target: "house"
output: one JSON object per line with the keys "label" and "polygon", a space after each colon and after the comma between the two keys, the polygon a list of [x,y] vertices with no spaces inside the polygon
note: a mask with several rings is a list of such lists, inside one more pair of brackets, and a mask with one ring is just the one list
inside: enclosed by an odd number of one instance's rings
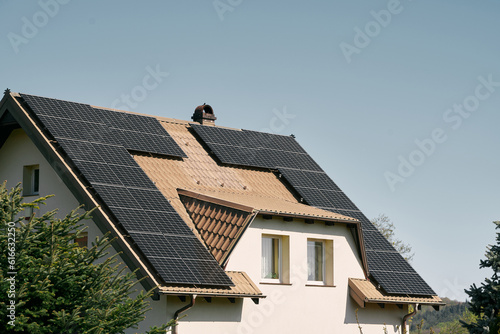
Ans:
{"label": "house", "polygon": [[25,197],[54,194],[56,199],[48,202],[48,209],[58,208],[63,214],[83,203],[87,209],[98,207],[89,223],[88,241],[107,232],[117,238],[114,248],[131,270],[137,269],[143,289],[157,288],[146,319],[141,325],[140,331],[186,314],[175,329],[180,333],[359,333],[358,325],[366,333],[398,333],[408,317],[410,306],[431,305],[437,308],[443,304],[437,295],[292,137],[216,126],[214,112],[208,104],[197,107],[190,121],[150,116],[7,91],[0,103],[0,179],[7,180],[10,187],[22,181]]}

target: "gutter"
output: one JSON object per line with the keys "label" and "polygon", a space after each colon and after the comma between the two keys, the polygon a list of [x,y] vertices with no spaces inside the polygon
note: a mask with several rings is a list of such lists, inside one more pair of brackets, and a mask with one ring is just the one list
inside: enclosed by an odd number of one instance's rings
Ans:
{"label": "gutter", "polygon": [[191,295],[191,300],[189,304],[177,310],[174,315],[175,324],[173,328],[172,327],[172,332],[173,334],[177,334],[178,332],[178,328],[177,330],[178,325],[177,321],[179,317],[180,313],[182,313],[186,311],[194,306],[197,295],[195,294],[193,295]]}
{"label": "gutter", "polygon": [[417,311],[419,304],[416,304],[412,307],[414,308],[413,312],[410,313],[405,315],[403,318],[402,323],[402,328],[403,326],[402,332],[403,334],[407,334],[406,326],[406,322],[408,319],[409,318],[413,316],[417,313]]}

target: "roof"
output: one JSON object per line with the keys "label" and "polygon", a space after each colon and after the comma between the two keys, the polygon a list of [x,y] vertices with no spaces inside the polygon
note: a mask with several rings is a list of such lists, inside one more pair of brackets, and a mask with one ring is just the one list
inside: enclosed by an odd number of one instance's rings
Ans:
{"label": "roof", "polygon": [[374,282],[365,279],[349,278],[350,294],[360,307],[365,307],[367,303],[386,304],[410,304],[433,305],[445,305],[438,296],[420,296],[398,295],[392,295],[388,294],[376,286]]}
{"label": "roof", "polygon": [[[386,293],[394,295],[430,296],[437,295],[369,221],[347,196],[314,161],[293,137],[214,126],[204,126],[187,122],[124,112],[77,103],[39,97],[23,94],[10,93],[5,96],[0,107],[0,125],[10,131],[12,124],[6,119],[11,116],[21,125],[81,202],[91,207],[99,205],[97,221],[102,230],[111,230],[118,239],[119,247],[129,255],[131,263],[140,268],[144,274],[153,277],[154,284],[232,287],[233,283],[220,267],[237,239],[236,235],[248,222],[248,216],[240,215],[241,221],[232,225],[236,234],[221,235],[200,223],[203,219],[193,215],[196,211],[185,207],[178,192],[179,188],[197,195],[190,196],[200,201],[202,195],[205,207],[214,213],[218,205],[225,209],[246,206],[254,212],[350,223],[361,222],[358,247],[363,261],[367,260],[367,277],[376,281]],[[228,219],[216,219],[216,225],[228,224]],[[2,134],[0,144],[7,138]]]}
{"label": "roof", "polygon": [[185,295],[196,294],[202,297],[227,297],[240,298],[244,297],[257,298],[266,298],[245,272],[231,271],[226,271],[226,273],[234,283],[234,286],[230,287],[216,287],[212,288],[196,287],[186,287],[172,286],[162,287],[161,292],[166,294],[177,295]]}

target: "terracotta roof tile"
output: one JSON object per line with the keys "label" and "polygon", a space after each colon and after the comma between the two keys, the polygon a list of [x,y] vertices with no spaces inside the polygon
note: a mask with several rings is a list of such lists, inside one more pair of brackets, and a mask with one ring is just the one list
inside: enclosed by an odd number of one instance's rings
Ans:
{"label": "terracotta roof tile", "polygon": [[[219,205],[200,200],[196,198],[185,196],[181,193],[180,197],[191,217],[193,223],[203,240],[206,246],[219,263],[223,264],[228,257],[232,249],[254,215],[252,211],[245,211]],[[198,211],[204,214],[196,213]]]}

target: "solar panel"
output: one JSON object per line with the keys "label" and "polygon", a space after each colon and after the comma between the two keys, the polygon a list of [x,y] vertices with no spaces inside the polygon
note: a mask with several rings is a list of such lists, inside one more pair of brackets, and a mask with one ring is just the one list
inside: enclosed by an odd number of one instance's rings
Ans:
{"label": "solar panel", "polygon": [[74,160],[75,164],[89,182],[94,185],[99,183],[100,184],[116,185],[121,186],[123,185],[120,177],[115,174],[110,166],[104,163],[93,162]]}
{"label": "solar panel", "polygon": [[165,234],[176,235],[181,235],[192,236],[193,232],[189,228],[182,220],[182,219],[178,214],[174,212],[154,211],[149,211],[145,210],[147,217],[147,221],[154,223],[161,233]]}
{"label": "solar panel", "polygon": [[196,133],[222,163],[236,165],[274,169],[278,167],[285,167],[292,168],[300,164],[310,170],[322,171],[320,168],[295,140],[294,137],[269,134],[268,133],[245,130],[236,130],[205,126],[193,124],[191,126]]}
{"label": "solar panel", "polygon": [[86,141],[75,140],[62,138],[56,138],[58,143],[64,150],[69,157],[73,160],[78,160],[98,162],[104,163],[106,162],[100,154],[95,149],[93,144]]}
{"label": "solar panel", "polygon": [[233,286],[234,284],[231,280],[223,271],[217,270],[217,266],[211,264],[216,260],[206,261],[199,259],[189,259],[184,261],[196,277],[200,279],[201,284],[209,285],[224,286]]}
{"label": "solar panel", "polygon": [[123,166],[117,165],[113,165],[112,169],[117,176],[118,174],[122,184],[128,187],[134,187],[152,189],[157,189],[153,182],[149,178],[140,167]]}
{"label": "solar panel", "polygon": [[[193,233],[132,157],[128,150],[147,152],[181,158],[187,156],[158,121],[151,117],[94,108],[87,105],[32,96],[21,94],[25,101],[47,130],[49,135],[56,139],[60,147],[82,174],[84,178],[94,189],[120,224],[128,231],[140,249],[147,257],[164,281],[168,283],[187,284],[234,285],[210,254],[196,238]],[[195,274],[190,267],[200,265]]]}
{"label": "solar panel", "polygon": [[192,269],[184,260],[176,258],[157,257],[149,255],[147,257],[148,259],[157,271],[163,280],[167,282],[181,284],[203,284],[199,277],[194,274],[191,269]]}
{"label": "solar panel", "polygon": [[113,165],[117,165],[135,167],[140,167],[130,154],[124,147],[120,146],[102,144],[96,143],[92,143],[92,146],[94,149],[104,162]]}
{"label": "solar panel", "polygon": [[143,210],[139,209],[131,209],[115,207],[110,207],[112,213],[116,216],[118,220],[125,228],[129,232],[142,232],[161,233],[155,222],[151,221],[148,217],[147,213]]}
{"label": "solar panel", "polygon": [[86,104],[71,102],[24,94],[20,94],[21,96],[37,116],[43,115],[68,119],[84,121],[105,124],[101,121],[99,121],[99,117],[93,108]]}
{"label": "solar panel", "polygon": [[152,190],[148,189],[144,189],[128,188],[128,190],[131,195],[137,202],[140,208],[142,208],[145,210],[160,211],[171,212],[175,212],[175,211],[168,201],[162,194],[159,190],[156,189]]}
{"label": "solar panel", "polygon": [[[219,286],[224,286],[235,285],[227,275],[222,271],[213,257],[205,250],[198,255],[204,258],[186,258],[185,255],[192,256],[190,249],[198,247],[202,247],[198,240],[193,237],[180,237],[167,239],[167,237],[160,234],[138,233],[130,233],[131,237],[148,259],[163,279],[168,282],[186,284],[198,284]],[[175,240],[175,244],[171,243]]]}
{"label": "solar panel", "polygon": [[175,250],[177,257],[184,259],[196,260],[197,259],[204,260],[208,261],[213,259],[212,255],[203,247],[198,239],[194,236],[179,236],[165,235],[166,242],[170,245],[170,249]]}
{"label": "solar panel", "polygon": [[100,184],[95,184],[93,187],[108,206],[114,206],[124,208],[141,209],[141,207],[135,199],[130,193],[127,188],[119,186],[104,185]]}
{"label": "solar panel", "polygon": [[389,293],[399,294],[418,295],[435,295],[435,293],[420,276],[416,273],[405,273],[381,271],[372,271],[371,274],[380,285]]}
{"label": "solar panel", "polygon": [[110,110],[102,109],[98,109],[94,108],[95,111],[100,114],[104,122],[111,127],[124,130],[133,131],[144,133],[160,135],[168,135],[168,133],[155,118],[147,116],[114,111]]}

